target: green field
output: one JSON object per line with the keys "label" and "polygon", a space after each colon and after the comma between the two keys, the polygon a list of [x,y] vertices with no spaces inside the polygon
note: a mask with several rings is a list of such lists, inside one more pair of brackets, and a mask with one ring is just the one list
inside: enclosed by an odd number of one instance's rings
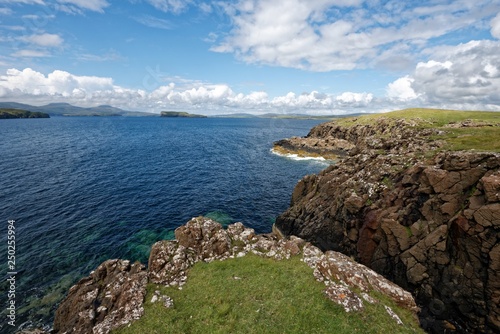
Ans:
{"label": "green field", "polygon": [[[442,133],[432,138],[438,140],[445,140],[447,144],[443,149],[452,150],[468,150],[472,149],[480,151],[487,151],[500,152],[500,112],[468,111],[462,111],[435,109],[420,109],[414,108],[380,114],[368,115],[352,118],[346,118],[336,121],[337,124],[345,126],[352,126],[358,124],[369,124],[375,120],[381,118],[414,120],[421,128],[435,128],[440,129]],[[454,123],[463,122],[469,120],[473,126],[467,127],[457,128],[449,127]]]}

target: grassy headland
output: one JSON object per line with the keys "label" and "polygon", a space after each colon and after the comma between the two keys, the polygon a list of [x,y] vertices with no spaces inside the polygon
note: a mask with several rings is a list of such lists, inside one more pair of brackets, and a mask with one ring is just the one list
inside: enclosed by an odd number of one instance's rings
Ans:
{"label": "grassy headland", "polygon": [[500,152],[500,112],[468,111],[463,111],[436,109],[423,109],[415,108],[413,109],[407,109],[380,114],[368,115],[359,117],[339,119],[335,123],[347,127],[357,125],[364,125],[372,123],[376,119],[383,118],[396,120],[401,119],[414,121],[418,127],[425,128],[433,128],[441,130],[439,135],[433,137],[433,139],[446,141],[444,149],[451,150],[473,150]]}
{"label": "grassy headland", "polygon": [[[288,260],[278,261],[253,255],[248,255],[244,257],[208,263],[200,262],[190,269],[187,282],[182,290],[149,284],[144,317],[128,326],[113,332],[122,334],[139,333],[354,333],[423,333],[409,312],[401,309],[380,295],[375,296],[382,303],[373,305],[366,303],[365,311],[346,313],[343,308],[327,299],[322,293],[324,285],[313,278],[312,270],[296,256]],[[172,298],[174,302],[174,308],[166,308],[162,302],[150,303],[155,289]],[[388,305],[396,311],[405,325],[398,325],[386,312],[383,304]]]}

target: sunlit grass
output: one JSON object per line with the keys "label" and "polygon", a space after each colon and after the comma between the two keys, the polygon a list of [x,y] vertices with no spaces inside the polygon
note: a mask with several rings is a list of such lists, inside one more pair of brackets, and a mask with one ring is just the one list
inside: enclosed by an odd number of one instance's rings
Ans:
{"label": "sunlit grass", "polygon": [[[437,128],[442,130],[440,135],[432,137],[432,139],[439,140],[443,140],[447,143],[444,148],[450,150],[471,150],[500,152],[500,112],[468,111],[463,111],[436,109],[420,109],[419,108],[402,110],[386,113],[347,118],[335,121],[342,126],[353,126],[359,124],[363,125],[373,123],[373,121],[382,118],[391,120],[404,119],[416,122],[418,127],[425,128]],[[446,127],[448,124],[461,122],[469,120],[475,123],[489,126],[459,128]]]}
{"label": "sunlit grass", "polygon": [[[391,305],[405,322],[405,326],[397,325],[394,320],[390,319],[382,304],[374,305],[367,304],[365,311],[346,313],[341,307],[326,299],[322,293],[324,286],[313,278],[312,270],[297,258],[280,261],[249,255],[245,257],[207,264],[199,263],[190,270],[188,281],[182,290],[149,284],[145,307],[145,315],[131,326],[115,331],[117,333],[298,333],[423,333],[409,312],[396,309],[395,305]],[[150,303],[154,290],[158,290],[174,299],[174,308],[166,309],[161,302]]]}

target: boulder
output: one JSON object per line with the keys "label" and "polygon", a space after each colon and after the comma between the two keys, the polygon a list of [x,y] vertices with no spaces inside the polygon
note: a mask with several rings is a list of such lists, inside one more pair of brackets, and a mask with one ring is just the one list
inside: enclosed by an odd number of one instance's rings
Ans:
{"label": "boulder", "polygon": [[80,333],[84,334],[93,333],[105,334],[116,328],[120,327],[140,318],[144,312],[143,304],[146,293],[146,285],[148,280],[145,266],[139,263],[132,264],[128,261],[115,259],[104,262],[87,277],[81,280],[69,290],[67,297],[61,302],[55,314],[54,333]]}

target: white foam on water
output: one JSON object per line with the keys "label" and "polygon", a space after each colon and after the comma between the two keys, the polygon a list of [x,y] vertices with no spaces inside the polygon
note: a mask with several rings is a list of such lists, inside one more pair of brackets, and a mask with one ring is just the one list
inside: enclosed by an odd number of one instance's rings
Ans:
{"label": "white foam on water", "polygon": [[308,157],[300,156],[297,154],[286,153],[282,153],[278,152],[273,149],[270,149],[271,153],[272,153],[279,156],[288,158],[293,160],[302,161],[306,161],[306,160],[318,162],[326,164],[327,164],[332,160],[328,160],[322,157]]}

